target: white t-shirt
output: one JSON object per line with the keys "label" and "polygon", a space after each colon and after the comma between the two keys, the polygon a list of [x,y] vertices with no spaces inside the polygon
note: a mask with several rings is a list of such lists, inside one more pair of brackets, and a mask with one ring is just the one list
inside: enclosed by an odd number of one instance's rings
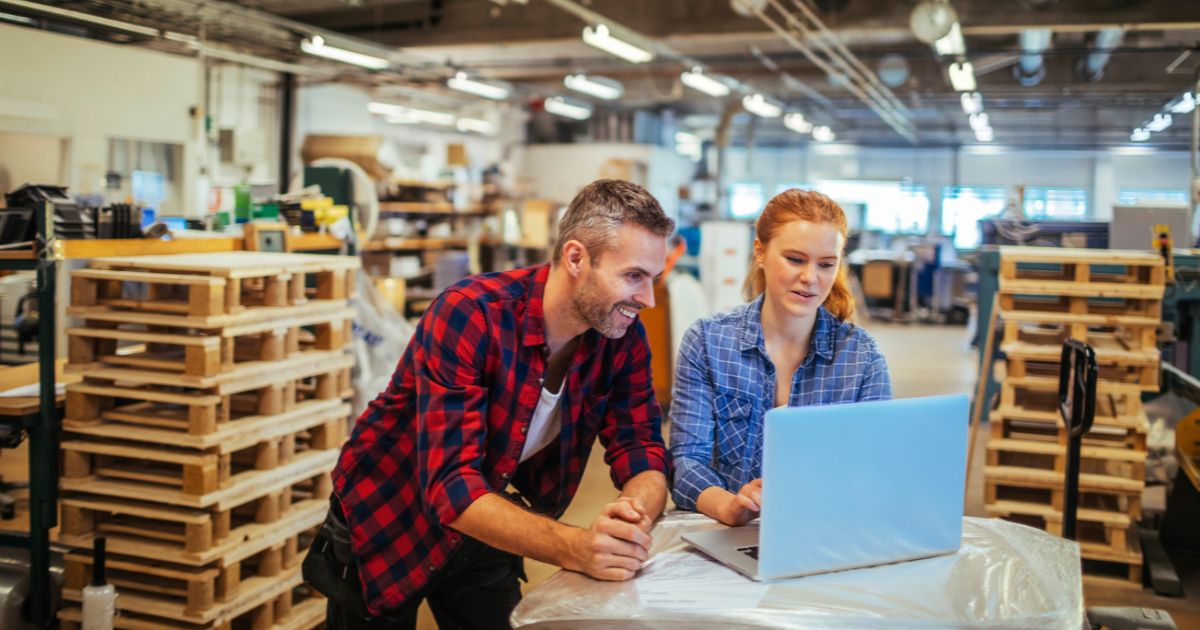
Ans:
{"label": "white t-shirt", "polygon": [[560,410],[559,400],[562,392],[552,393],[543,387],[539,400],[532,417],[520,458],[520,462],[526,461],[559,437],[561,426]]}

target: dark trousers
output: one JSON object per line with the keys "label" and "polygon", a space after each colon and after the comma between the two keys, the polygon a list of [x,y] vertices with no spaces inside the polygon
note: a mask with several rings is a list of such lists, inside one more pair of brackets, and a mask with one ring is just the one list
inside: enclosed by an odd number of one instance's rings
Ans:
{"label": "dark trousers", "polygon": [[400,607],[377,616],[368,614],[349,542],[349,533],[335,498],[328,516],[303,563],[303,578],[328,598],[326,627],[331,630],[415,629],[420,604],[424,599],[429,605],[440,629],[509,629],[509,617],[521,598],[519,580],[524,579],[523,561],[521,557],[496,549],[465,536],[448,561],[429,583]]}

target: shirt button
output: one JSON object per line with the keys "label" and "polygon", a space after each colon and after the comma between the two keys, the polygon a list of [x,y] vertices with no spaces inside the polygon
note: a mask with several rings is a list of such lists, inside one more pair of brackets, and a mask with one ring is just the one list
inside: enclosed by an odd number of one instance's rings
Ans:
{"label": "shirt button", "polygon": [[501,479],[503,480],[507,480],[510,478],[510,474],[508,473],[504,473],[501,475]]}
{"label": "shirt button", "polygon": [[523,426],[519,429],[522,434],[526,434],[528,431],[528,426]]}
{"label": "shirt button", "polygon": [[436,572],[436,565],[432,564],[431,563],[428,567],[429,570],[432,574],[432,572]]}

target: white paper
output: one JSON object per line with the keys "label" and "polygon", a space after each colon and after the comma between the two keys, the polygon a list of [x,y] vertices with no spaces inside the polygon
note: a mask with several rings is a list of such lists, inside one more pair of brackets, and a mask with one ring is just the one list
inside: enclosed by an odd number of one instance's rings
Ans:
{"label": "white paper", "polygon": [[[768,585],[750,579],[694,550],[681,551],[667,551],[651,557],[633,582],[642,606],[648,609],[675,609],[686,610],[709,609],[755,609],[766,594]],[[681,584],[688,584],[686,589],[681,588]]]}
{"label": "white paper", "polygon": [[[0,397],[4,398],[19,397],[36,397],[40,395],[40,384],[35,383],[0,392]],[[65,383],[56,383],[55,388],[56,395],[60,396],[65,394]]]}

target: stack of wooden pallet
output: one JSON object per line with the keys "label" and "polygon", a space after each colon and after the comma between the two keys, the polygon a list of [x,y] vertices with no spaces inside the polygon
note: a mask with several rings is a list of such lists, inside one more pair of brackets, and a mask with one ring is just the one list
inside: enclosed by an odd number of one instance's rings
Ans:
{"label": "stack of wooden pallet", "polygon": [[300,559],[326,512],[331,486],[329,475],[347,431],[353,357],[347,353],[353,313],[348,301],[359,263],[350,257],[238,252],[218,255],[187,255],[95,259],[88,268],[72,272],[70,313],[80,324],[68,329],[69,369],[83,374],[82,382],[68,386],[64,427],[60,542],[75,549],[66,555],[64,626],[79,625],[79,598],[92,573],[90,549],[96,536],[107,537],[108,576],[119,592],[117,627],[144,629],[237,627],[307,629],[323,622],[324,601],[301,585]]}
{"label": "stack of wooden pallet", "polygon": [[999,408],[992,414],[985,472],[985,498],[987,514],[1033,525],[1061,536],[1067,437],[1058,409],[1058,374],[1063,340],[1071,337],[1085,342],[1095,349],[1099,372],[1094,428],[1083,438],[1077,533],[1086,570],[1113,573],[1140,583],[1142,558],[1135,527],[1140,517],[1148,425],[1140,395],[1158,389],[1160,357],[1156,344],[1165,279],[1163,260],[1154,254],[1130,251],[1012,247],[1001,249],[999,308],[1003,326],[1002,350],[1007,358]]}

